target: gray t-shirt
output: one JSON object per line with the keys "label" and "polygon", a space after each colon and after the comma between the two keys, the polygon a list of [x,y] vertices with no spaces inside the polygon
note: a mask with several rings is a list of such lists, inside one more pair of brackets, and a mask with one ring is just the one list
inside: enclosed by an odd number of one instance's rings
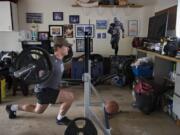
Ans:
{"label": "gray t-shirt", "polygon": [[57,56],[52,55],[54,56],[50,56],[50,57],[52,64],[53,68],[52,72],[50,76],[46,81],[36,85],[34,90],[35,92],[39,92],[42,91],[43,88],[51,88],[57,90],[59,90],[59,88],[62,77],[64,69],[64,66],[63,61],[57,58],[55,57]]}

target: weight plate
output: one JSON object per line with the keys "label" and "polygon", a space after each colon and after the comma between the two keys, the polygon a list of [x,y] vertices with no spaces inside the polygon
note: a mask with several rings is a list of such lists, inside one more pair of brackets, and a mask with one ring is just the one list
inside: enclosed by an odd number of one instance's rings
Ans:
{"label": "weight plate", "polygon": [[36,67],[24,73],[20,76],[20,80],[21,79],[27,83],[30,84],[35,84],[40,83],[46,80],[47,80],[51,73],[52,69],[52,62],[51,64],[50,58],[48,52],[41,48],[35,47],[34,47],[27,50],[22,51],[20,55],[18,57],[16,61],[16,65],[15,66],[17,71],[21,69],[26,69],[32,65]]}

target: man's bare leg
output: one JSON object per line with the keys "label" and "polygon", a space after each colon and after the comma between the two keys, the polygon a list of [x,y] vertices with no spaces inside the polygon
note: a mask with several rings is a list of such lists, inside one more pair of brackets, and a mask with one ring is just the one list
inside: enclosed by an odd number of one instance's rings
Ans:
{"label": "man's bare leg", "polygon": [[57,102],[60,103],[61,103],[59,111],[57,118],[57,124],[61,125],[62,124],[68,125],[67,124],[71,121],[66,117],[65,116],[65,115],[71,106],[74,100],[74,96],[72,92],[67,91],[63,90],[61,90],[58,96]]}
{"label": "man's bare leg", "polygon": [[35,104],[37,105],[30,104],[18,105],[18,110],[22,111],[35,113],[40,114],[44,112],[48,106],[48,104],[42,104],[42,105],[38,103]]}
{"label": "man's bare leg", "polygon": [[31,104],[17,105],[18,104],[11,105],[7,105],[6,107],[6,111],[8,112],[10,120],[11,119],[17,118],[16,117],[16,111],[20,110],[21,111],[30,112],[40,114],[44,112],[48,106],[48,104],[44,104],[42,105],[37,103],[36,105]]}

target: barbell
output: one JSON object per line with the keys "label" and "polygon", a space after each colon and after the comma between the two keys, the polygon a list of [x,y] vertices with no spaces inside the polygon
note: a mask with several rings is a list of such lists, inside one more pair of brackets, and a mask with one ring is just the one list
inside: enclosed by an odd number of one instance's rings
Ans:
{"label": "barbell", "polygon": [[[18,56],[15,62],[15,72],[13,72],[13,76],[22,80],[28,84],[35,84],[43,82],[49,78],[52,72],[53,68],[52,62],[51,61],[50,54],[45,50],[41,48],[37,47],[33,47],[26,50],[22,51]],[[71,60],[73,55],[73,52],[71,46],[69,49],[68,55],[63,58],[63,62],[65,63]],[[40,73],[43,71],[43,74]]]}

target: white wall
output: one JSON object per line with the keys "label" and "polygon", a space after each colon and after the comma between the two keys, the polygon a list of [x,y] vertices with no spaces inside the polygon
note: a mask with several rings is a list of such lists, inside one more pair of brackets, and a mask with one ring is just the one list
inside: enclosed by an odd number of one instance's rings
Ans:
{"label": "white wall", "polygon": [[179,0],[157,0],[157,2],[155,6],[155,12],[160,11],[167,8],[171,7],[175,5],[177,5],[178,1]]}
{"label": "white wall", "polygon": [[[147,21],[145,21],[142,17],[142,16],[146,17],[148,16],[143,14],[145,13],[141,11],[143,10],[139,8],[130,9],[116,8],[89,8],[91,9],[83,8],[76,8],[71,6],[74,4],[74,0],[42,0],[29,0],[19,0],[18,4],[19,14],[19,20],[20,28],[22,31],[24,29],[28,30],[30,28],[30,24],[26,24],[25,13],[28,12],[38,12],[43,13],[43,23],[39,25],[39,31],[48,31],[48,25],[53,24],[68,24],[69,22],[69,15],[80,15],[80,23],[83,24],[88,24],[90,18],[91,24],[95,24],[96,20],[99,19],[106,19],[110,24],[112,21],[114,16],[116,16],[121,19],[124,25],[126,33],[127,33],[127,25],[128,20],[130,20],[135,19],[140,21],[140,25],[147,27],[146,26]],[[115,52],[111,49],[110,42],[110,36],[108,33],[106,39],[100,39],[94,38],[94,53],[99,53],[105,55],[109,55],[114,53]],[[132,52],[131,44],[132,38],[127,36],[127,34],[125,39],[121,39],[119,45],[120,46],[119,50],[119,54],[131,54]],[[64,21],[62,21],[56,22],[52,20],[52,12],[54,11],[60,11],[64,12]],[[146,28],[143,28],[139,27],[140,31],[140,35],[146,35]],[[73,43],[73,48],[75,52],[76,45],[75,42],[75,38],[71,39],[67,39],[72,43]],[[95,29],[95,37],[98,32],[107,32],[107,30],[99,30]],[[142,8],[145,10],[146,7]]]}
{"label": "white wall", "polygon": [[19,41],[18,40],[18,32],[0,32],[0,51],[18,51],[18,52],[22,50],[21,47],[21,45]]}
{"label": "white wall", "polygon": [[154,12],[155,8],[154,5],[150,5],[148,6],[147,6],[141,9],[141,13],[142,13],[140,17],[140,26],[141,24],[140,31],[140,36],[143,37],[147,37],[148,32],[149,18],[149,17],[154,16]]}
{"label": "white wall", "polygon": [[[26,16],[25,16],[27,12],[39,12],[43,13],[43,23],[39,25],[39,31],[48,31],[48,25],[53,24],[68,24],[69,22],[69,15],[80,15],[80,23],[83,24],[88,24],[90,18],[92,24],[96,24],[96,20],[102,19],[106,19],[110,24],[115,16],[116,16],[123,22],[125,29],[126,36],[125,38],[120,40],[119,45],[119,54],[123,55],[127,55],[132,53],[132,46],[131,48],[132,37],[128,37],[127,34],[127,24],[128,20],[138,20],[139,22],[139,35],[142,36],[147,36],[148,22],[149,17],[153,15],[154,13],[154,6],[146,6],[142,8],[89,8],[91,9],[83,8],[76,8],[71,6],[74,4],[74,0],[38,0],[18,0],[18,4],[19,26],[20,30],[29,30],[31,26],[31,25],[26,23]],[[1,47],[2,50],[20,50],[21,46],[19,42],[18,41],[18,33],[13,32],[8,34],[9,33],[0,32],[0,39]],[[115,53],[114,52],[111,48],[110,43],[110,36],[108,33],[106,39],[100,39],[94,38],[94,48],[93,46],[94,53],[99,53],[105,56],[106,56],[110,55]],[[64,21],[59,21],[57,22],[52,20],[52,12],[54,12],[55,11],[59,11],[64,12]],[[73,48],[75,53],[76,47],[75,38],[69,39],[71,38],[67,39],[72,43],[73,43]],[[107,30],[99,30],[95,29],[95,38],[97,33],[102,32],[107,32]]]}

